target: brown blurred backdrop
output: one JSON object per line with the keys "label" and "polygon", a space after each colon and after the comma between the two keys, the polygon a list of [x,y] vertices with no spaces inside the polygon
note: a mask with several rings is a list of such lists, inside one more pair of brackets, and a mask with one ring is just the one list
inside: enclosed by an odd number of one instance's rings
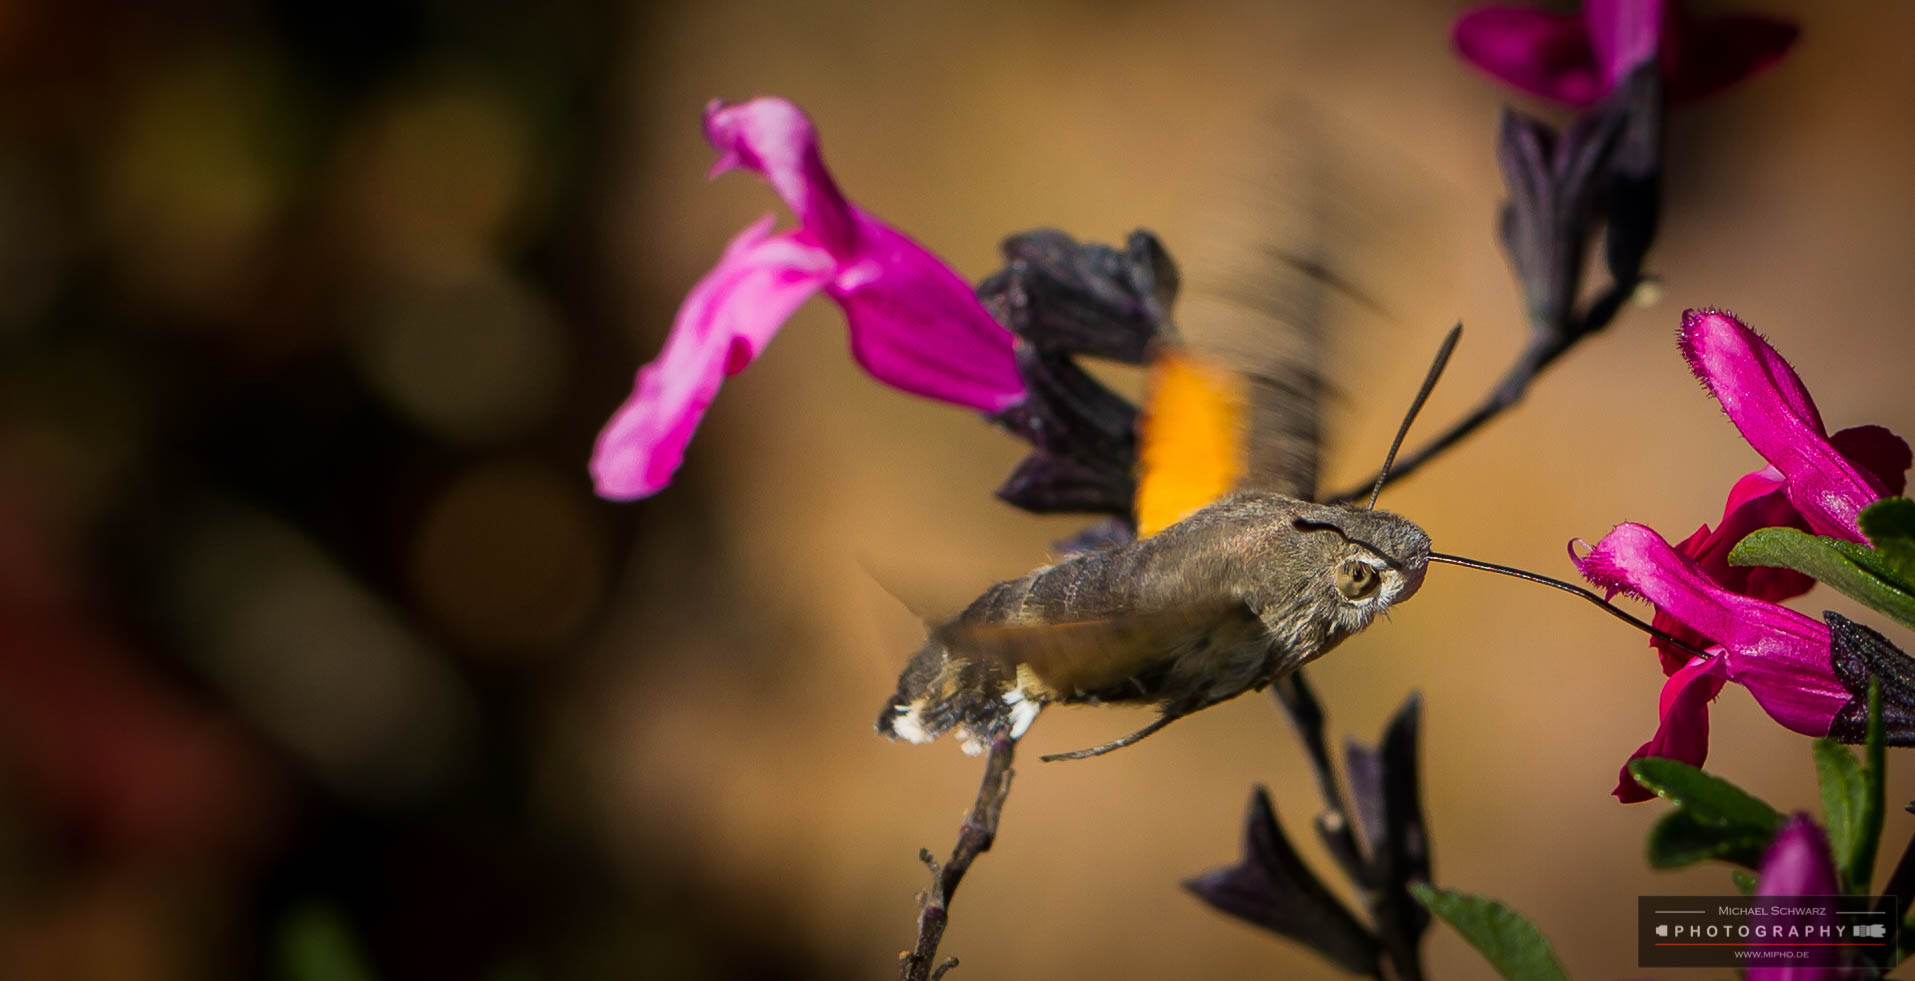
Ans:
{"label": "brown blurred backdrop", "polygon": [[[889,745],[869,725],[921,628],[893,595],[949,605],[1038,563],[1079,522],[1024,516],[989,496],[1022,449],[969,414],[882,389],[851,365],[837,311],[814,301],[750,370],[727,383],[673,488],[631,506],[594,500],[584,467],[592,436],[660,342],[681,294],[775,197],[745,175],[707,185],[697,113],[708,98],[784,94],[810,110],[846,193],[980,278],[1006,233],[1047,225],[1099,242],[1151,227],[1199,282],[1236,241],[1216,216],[1257,212],[1259,162],[1284,147],[1269,108],[1302,95],[1356,147],[1346,202],[1367,233],[1344,269],[1385,307],[1338,337],[1328,476],[1339,487],[1372,469],[1444,326],[1470,327],[1423,432],[1475,400],[1524,342],[1520,301],[1493,236],[1495,113],[1511,96],[1448,53],[1453,4],[1038,2],[595,5],[12,2],[0,11],[0,972],[31,979],[888,977],[913,931],[920,845],[947,850],[980,769],[952,746]],[[1514,413],[1384,498],[1454,551],[1568,576],[1563,544],[1633,518],[1676,538],[1717,517],[1730,481],[1759,464],[1677,358],[1671,336],[1683,306],[1730,306],[1794,360],[1833,427],[1875,422],[1913,434],[1915,139],[1915,7],[1888,1],[1767,8],[1802,21],[1801,44],[1772,74],[1671,115],[1666,221],[1651,263],[1666,292],[1568,357]],[[1726,890],[1722,868],[1653,874],[1639,858],[1657,803],[1622,808],[1608,796],[1618,764],[1652,732],[1660,672],[1638,636],[1557,595],[1439,568],[1416,600],[1312,670],[1335,732],[1370,740],[1410,689],[1424,693],[1425,795],[1439,883],[1498,897],[1535,917],[1579,977],[1632,976],[1636,895]],[[997,845],[966,879],[945,944],[962,978],[1331,976],[1311,954],[1206,911],[1176,882],[1232,859],[1249,785],[1264,782],[1309,859],[1315,795],[1296,743],[1267,697],[1244,697],[1113,757],[1046,767],[1034,758],[1129,732],[1141,712],[1055,710],[1034,729]],[[1787,807],[1816,808],[1809,749],[1730,687],[1716,705],[1711,768]],[[1436,977],[1481,977],[1484,965],[1440,926],[1426,943]],[[1893,862],[1915,819],[1893,811],[1882,859]],[[1896,760],[1890,801],[1915,797],[1915,768]]]}

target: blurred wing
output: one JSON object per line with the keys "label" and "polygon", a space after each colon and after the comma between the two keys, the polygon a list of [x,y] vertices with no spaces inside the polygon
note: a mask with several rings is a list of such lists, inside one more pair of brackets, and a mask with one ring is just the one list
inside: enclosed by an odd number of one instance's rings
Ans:
{"label": "blurred wing", "polygon": [[1055,624],[997,624],[952,622],[934,633],[954,657],[992,661],[1016,667],[1021,681],[1035,680],[1052,695],[1062,697],[1108,691],[1131,679],[1140,677],[1198,645],[1243,642],[1264,631],[1263,623],[1240,600],[1219,596],[1214,602],[1193,604],[1185,608],[1149,614],[1132,614]]}
{"label": "blurred wing", "polygon": [[1305,102],[1291,100],[1272,107],[1272,144],[1231,158],[1235,167],[1250,159],[1254,173],[1208,182],[1205,194],[1218,196],[1197,211],[1209,215],[1185,265],[1188,287],[1178,304],[1178,342],[1156,358],[1140,428],[1138,518],[1139,535],[1147,535],[1234,490],[1254,488],[1308,501],[1317,495],[1323,351],[1331,315],[1346,312],[1348,300],[1375,311],[1376,304],[1331,271],[1351,254],[1352,206],[1359,203],[1341,145],[1342,130]]}
{"label": "blurred wing", "polygon": [[1245,381],[1225,363],[1179,348],[1160,351],[1152,364],[1145,406],[1138,424],[1138,482],[1134,508],[1139,537],[1147,537],[1231,492],[1243,479],[1248,467],[1247,447],[1248,403]]}
{"label": "blurred wing", "polygon": [[1272,253],[1257,285],[1245,285],[1221,304],[1214,305],[1202,325],[1191,325],[1190,342],[1232,366],[1240,376],[1245,408],[1241,445],[1246,467],[1237,489],[1267,490],[1308,501],[1316,494],[1318,473],[1320,376],[1328,280],[1299,258]]}
{"label": "blurred wing", "polygon": [[[1192,235],[1180,239],[1184,288],[1176,306],[1176,337],[1153,363],[1149,394],[1139,428],[1137,519],[1140,536],[1151,534],[1234,490],[1254,488],[1312,501],[1317,497],[1326,350],[1352,344],[1345,332],[1359,319],[1387,323],[1399,319],[1341,273],[1361,268],[1363,284],[1377,287],[1383,270],[1418,281],[1445,249],[1428,233],[1444,226],[1427,209],[1451,196],[1431,186],[1415,155],[1386,139],[1379,140],[1299,95],[1281,99],[1269,108],[1266,127],[1234,125],[1233,133],[1253,135],[1218,157],[1224,172],[1204,174],[1183,210],[1201,216]],[[1193,358],[1213,366],[1192,371]]]}
{"label": "blurred wing", "polygon": [[1307,501],[1317,490],[1320,379],[1317,368],[1325,277],[1287,258],[1271,274],[1277,291],[1253,303],[1192,303],[1197,316],[1189,325],[1202,343],[1165,347],[1153,360],[1145,405],[1139,424],[1139,471],[1135,513],[1140,537],[1146,537],[1237,489],[1267,490]]}

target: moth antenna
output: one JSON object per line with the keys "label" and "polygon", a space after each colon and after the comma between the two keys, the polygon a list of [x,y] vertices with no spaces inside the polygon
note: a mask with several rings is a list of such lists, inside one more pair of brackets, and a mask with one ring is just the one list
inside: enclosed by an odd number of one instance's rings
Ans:
{"label": "moth antenna", "polygon": [[1368,541],[1353,537],[1341,527],[1330,522],[1299,518],[1292,522],[1293,527],[1307,531],[1326,530],[1334,533],[1347,543],[1362,547],[1370,551],[1392,568],[1402,571],[1404,567],[1402,563],[1394,558],[1386,551]]}
{"label": "moth antenna", "polygon": [[1611,615],[1655,637],[1663,640],[1693,655],[1707,657],[1708,653],[1614,606],[1594,592],[1567,582],[1516,568],[1442,553],[1430,552],[1429,561],[1453,564],[1468,568],[1494,573],[1549,586],[1574,594],[1594,604]]}
{"label": "moth antenna", "polygon": [[1044,762],[1051,762],[1092,758],[1132,745],[1162,729],[1187,713],[1179,713],[1172,715],[1166,715],[1137,731],[1102,745],[1071,752],[1046,755],[1040,758]]}
{"label": "moth antenna", "polygon": [[1445,337],[1420,389],[1402,422],[1390,447],[1373,489],[1366,510],[1373,508],[1388,477],[1395,458],[1411,425],[1433,389],[1460,337],[1462,326],[1459,321]]}

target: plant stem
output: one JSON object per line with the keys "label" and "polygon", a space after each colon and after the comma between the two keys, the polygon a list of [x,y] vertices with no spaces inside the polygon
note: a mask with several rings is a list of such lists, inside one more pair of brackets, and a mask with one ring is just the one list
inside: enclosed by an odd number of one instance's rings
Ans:
{"label": "plant stem", "polygon": [[991,744],[976,801],[960,828],[958,838],[949,860],[941,866],[928,849],[921,850],[920,857],[931,873],[932,886],[922,895],[915,948],[900,958],[900,977],[906,981],[935,981],[958,963],[954,957],[932,968],[948,920],[950,900],[974,859],[992,846],[1014,772],[1011,767],[1016,741],[1006,733],[999,733]]}

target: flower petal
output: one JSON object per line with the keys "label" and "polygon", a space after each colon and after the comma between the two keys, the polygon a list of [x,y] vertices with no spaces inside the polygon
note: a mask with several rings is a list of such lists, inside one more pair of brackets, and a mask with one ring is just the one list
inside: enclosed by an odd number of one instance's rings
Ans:
{"label": "flower petal", "polygon": [[[1751,598],[1778,601],[1801,595],[1813,587],[1814,579],[1792,570],[1759,566],[1731,566],[1727,554],[1751,531],[1769,527],[1792,527],[1807,531],[1810,526],[1783,493],[1787,482],[1773,466],[1745,475],[1732,487],[1721,521],[1713,531],[1705,524],[1675,549],[1692,560],[1705,575],[1722,587]],[[1906,443],[1882,427],[1864,426],[1841,431],[1829,440],[1847,459],[1899,495],[1911,457]],[[1652,626],[1696,647],[1714,646],[1717,641],[1690,628],[1666,610],[1658,609]],[[1832,696],[1825,691],[1814,695],[1808,705],[1794,708],[1780,706],[1771,714],[1791,714],[1802,725],[1817,725]],[[1657,636],[1649,642],[1659,653],[1665,675],[1673,675],[1689,661],[1689,652]]]}
{"label": "flower petal", "polygon": [[1307,945],[1352,974],[1376,975],[1380,948],[1376,938],[1316,876],[1296,852],[1278,822],[1267,791],[1261,786],[1254,788],[1244,832],[1241,861],[1233,867],[1217,870],[1183,882],[1187,889],[1218,910]]}
{"label": "flower petal", "polygon": [[1557,14],[1528,7],[1493,5],[1467,11],[1454,25],[1452,40],[1459,54],[1484,72],[1521,90],[1576,108],[1585,108],[1603,97],[1607,88],[1590,48],[1590,39],[1580,17],[1573,14]]}
{"label": "flower petal", "polygon": [[1724,648],[1716,674],[1746,686],[1770,715],[1789,729],[1811,735],[1826,735],[1830,720],[1848,698],[1829,665],[1830,634],[1825,624],[1787,608],[1733,592],[1712,581],[1701,569],[1646,526],[1627,523],[1617,526],[1577,562],[1584,576],[1600,586],[1640,596]]}
{"label": "flower petal", "polygon": [[1863,508],[1886,495],[1885,488],[1874,477],[1856,468],[1831,444],[1812,400],[1793,369],[1755,332],[1724,311],[1691,310],[1684,313],[1680,345],[1694,372],[1714,395],[1743,436],[1787,481],[1786,494],[1816,533],[1862,541],[1856,517]]}
{"label": "flower petal", "polygon": [[1790,656],[1793,648],[1818,645],[1826,656],[1827,627],[1809,617],[1772,603],[1740,595],[1713,582],[1689,559],[1679,554],[1655,531],[1640,524],[1626,523],[1617,526],[1577,563],[1584,576],[1600,586],[1641,597],[1674,615],[1682,622],[1743,656]]}
{"label": "flower petal", "polygon": [[772,215],[748,227],[730,243],[717,265],[687,293],[660,356],[639,370],[634,391],[598,436],[591,463],[598,494],[609,499],[630,500],[662,490],[682,461],[684,450],[724,376],[738,372],[754,358],[797,307],[826,284],[836,268],[831,256],[802,231],[771,235]]}
{"label": "flower petal", "polygon": [[[1744,476],[1731,490],[1722,519],[1713,531],[1705,524],[1675,549],[1692,560],[1712,581],[1734,592],[1775,602],[1801,595],[1813,587],[1814,579],[1793,570],[1759,566],[1735,566],[1728,563],[1729,552],[1750,532],[1760,528],[1780,526],[1807,529],[1807,523],[1784,495],[1784,480],[1772,467]],[[1716,642],[1690,629],[1659,609],[1652,625],[1696,647],[1709,647]],[[1690,653],[1658,637],[1652,637],[1649,644],[1660,652],[1665,674],[1672,674],[1690,659]]]}
{"label": "flower petal", "polygon": [[853,207],[859,245],[855,259],[843,265],[826,290],[843,308],[848,319],[853,357],[874,377],[903,391],[996,413],[1024,399],[1026,389],[1017,369],[1014,336],[988,314],[970,287],[938,258],[900,232]]}
{"label": "flower petal", "polygon": [[1663,0],[1586,0],[1582,15],[1594,61],[1600,71],[1604,92],[1612,89],[1637,66],[1657,56],[1665,34],[1673,34],[1674,8]]}
{"label": "flower petal", "polygon": [[[1714,642],[1681,623],[1670,613],[1657,608],[1652,620],[1652,626],[1657,630],[1693,647],[1702,648],[1713,646]],[[1688,650],[1659,635],[1652,635],[1648,641],[1649,646],[1656,650],[1665,676],[1672,676],[1686,665],[1693,656]],[[1708,525],[1703,525],[1687,539],[1675,546],[1677,552],[1696,560],[1707,573],[1709,567],[1705,561],[1706,554],[1718,546],[1718,537],[1712,533]]]}
{"label": "flower petal", "polygon": [[1758,566],[1733,566],[1728,563],[1728,553],[1750,532],[1767,527],[1797,527],[1807,530],[1807,523],[1785,494],[1785,481],[1773,467],[1745,475],[1732,487],[1722,518],[1715,531],[1697,551],[1681,550],[1696,560],[1703,571],[1719,584],[1741,594],[1771,601],[1778,601],[1801,595],[1813,587],[1814,579],[1793,570]]}
{"label": "flower petal", "polygon": [[[1805,814],[1798,813],[1788,820],[1773,840],[1761,864],[1755,891],[1756,896],[1828,896],[1840,893],[1831,849],[1825,833]],[[1748,981],[1805,981],[1849,976],[1845,972],[1832,968],[1751,968],[1747,973]],[[1834,926],[1834,916],[1823,916],[1804,924],[1800,918],[1757,918],[1755,924],[1761,926]]]}
{"label": "flower petal", "polygon": [[1743,476],[1733,485],[1725,503],[1723,523],[1728,523],[1730,517],[1746,507],[1787,508],[1787,501],[1762,500],[1785,489],[1786,480],[1778,470],[1770,466]]}
{"label": "flower petal", "polygon": [[966,283],[933,255],[894,229],[848,204],[823,165],[811,122],[797,107],[782,99],[762,98],[735,106],[713,101],[705,113],[706,136],[720,152],[712,174],[743,166],[764,176],[799,217],[799,229],[771,236],[772,218],[762,219],[735,238],[719,262],[688,294],[660,356],[639,372],[634,392],[600,434],[591,464],[600,495],[616,499],[642,497],[663,488],[682,461],[684,448],[723,378],[750,363],[796,307],[823,288],[846,312],[855,357],[877,378],[906,391],[995,413],[1017,403],[1026,394],[1015,360],[1015,338],[992,319]]}
{"label": "flower petal", "polygon": [[[1719,658],[1696,658],[1667,678],[1659,699],[1659,724],[1655,735],[1632,754],[1629,761],[1649,756],[1674,759],[1699,767],[1706,761],[1709,735],[1708,703],[1718,695],[1724,681],[1713,673],[1719,666]],[[1639,784],[1629,772],[1627,760],[1619,774],[1619,782],[1612,794],[1625,804],[1653,799],[1656,795]]]}
{"label": "flower petal", "polygon": [[1676,66],[1668,78],[1668,95],[1672,102],[1685,102],[1703,98],[1768,69],[1784,56],[1799,37],[1799,28],[1790,22],[1753,14],[1733,14],[1712,19],[1692,26],[1676,59],[1665,56],[1664,64]]}
{"label": "flower petal", "polygon": [[1460,54],[1485,72],[1524,91],[1579,109],[1593,105],[1622,82],[1632,69],[1653,56],[1658,61],[1669,101],[1684,102],[1705,97],[1768,68],[1784,56],[1800,34],[1795,24],[1759,15],[1730,15],[1688,25],[1670,0],[1586,0],[1581,14],[1559,14],[1528,7],[1492,5],[1466,12],[1453,29],[1453,41]]}
{"label": "flower petal", "polygon": [[804,112],[787,100],[768,96],[732,106],[715,99],[704,109],[704,134],[720,155],[707,176],[715,177],[739,166],[762,174],[800,221],[834,257],[850,260],[856,248],[857,230],[851,207],[825,167],[817,147],[816,130]]}
{"label": "flower petal", "polygon": [[1025,389],[1016,369],[1013,335],[989,316],[970,286],[937,257],[895,229],[847,202],[826,169],[817,147],[815,128],[801,109],[781,98],[761,98],[733,106],[715,101],[706,108],[706,136],[720,152],[713,175],[740,166],[763,174],[798,217],[802,225],[839,263],[826,291],[842,306],[848,319],[854,357],[877,379],[905,391],[990,412],[1000,411],[1023,398]]}
{"label": "flower petal", "polygon": [[1908,443],[1884,427],[1872,425],[1864,425],[1841,430],[1831,436],[1830,441],[1840,453],[1859,469],[1872,476],[1883,486],[1886,496],[1901,496],[1906,488],[1906,476],[1913,458]]}
{"label": "flower petal", "polygon": [[1827,735],[1834,719],[1851,697],[1835,677],[1827,659],[1828,641],[1824,638],[1819,649],[1812,645],[1786,647],[1786,657],[1744,656],[1732,651],[1724,654],[1722,674],[1728,679],[1744,686],[1771,718],[1792,731],[1818,737]]}
{"label": "flower petal", "polygon": [[[1786,479],[1772,466],[1742,477],[1730,490],[1722,518],[1713,531],[1706,524],[1675,548],[1692,559],[1715,582],[1737,593],[1776,602],[1804,594],[1814,586],[1814,579],[1793,570],[1761,566],[1732,566],[1726,561],[1729,553],[1749,532],[1766,527],[1792,527],[1808,532],[1809,524],[1785,496]],[[1902,494],[1912,457],[1907,443],[1881,426],[1862,426],[1843,430],[1831,436],[1829,441],[1849,462],[1881,483],[1889,496]],[[1659,609],[1652,625],[1699,648],[1714,644]],[[1687,662],[1690,653],[1658,637],[1649,642],[1661,655],[1665,674],[1672,674]]]}

